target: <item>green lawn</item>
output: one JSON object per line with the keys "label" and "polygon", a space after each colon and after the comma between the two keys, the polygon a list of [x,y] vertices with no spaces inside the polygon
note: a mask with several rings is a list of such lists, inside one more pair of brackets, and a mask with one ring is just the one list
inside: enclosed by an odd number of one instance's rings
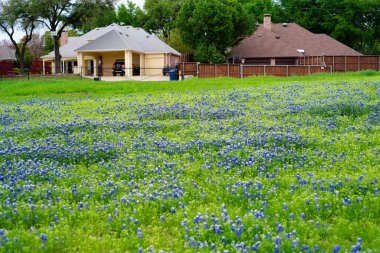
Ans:
{"label": "green lawn", "polygon": [[4,79],[0,84],[0,99],[4,101],[22,100],[34,97],[42,98],[43,97],[54,97],[90,95],[94,96],[143,93],[176,92],[199,91],[199,90],[218,89],[254,87],[265,84],[265,86],[292,83],[307,83],[348,82],[379,80],[380,76],[380,72],[370,71],[358,72],[336,74],[320,74],[305,76],[284,78],[278,77],[265,76],[254,77],[243,79],[223,78],[213,79],[201,79],[197,78],[179,82],[137,82],[133,81],[117,82],[97,82],[90,79],[82,79],[78,77],[66,78],[56,77],[33,78],[29,80],[25,79]]}
{"label": "green lawn", "polygon": [[255,77],[244,79],[194,79],[181,82],[126,82],[108,83],[76,78],[46,78],[26,80],[3,80],[0,85],[0,252],[278,252],[378,252],[380,248],[380,200],[379,196],[380,138],[380,72],[358,72],[335,75],[318,75],[291,78]]}

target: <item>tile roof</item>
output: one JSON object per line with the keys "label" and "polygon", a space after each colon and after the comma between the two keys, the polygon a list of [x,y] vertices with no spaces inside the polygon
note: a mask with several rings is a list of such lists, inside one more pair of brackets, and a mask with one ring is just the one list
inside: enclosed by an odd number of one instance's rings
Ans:
{"label": "tile roof", "polygon": [[[325,34],[315,34],[294,23],[289,23],[285,25],[281,24],[271,24],[271,30],[263,28],[263,25],[258,26],[257,30],[249,37],[242,40],[239,45],[233,48],[231,52],[231,56],[238,56],[242,58],[257,58],[292,57],[305,56],[338,55],[357,56],[362,54],[354,50],[349,47]],[[304,51],[304,55],[296,50],[303,49]]]}
{"label": "tile roof", "polygon": [[[106,27],[94,29],[87,33],[79,37],[69,37],[69,43],[59,48],[62,57],[72,58],[72,57],[76,58],[77,52],[96,51],[108,51],[129,50],[142,53],[169,53],[177,55],[181,54],[155,36],[148,33],[144,30],[140,28],[136,28],[129,26],[120,26],[116,24],[113,24]],[[54,58],[54,52],[52,52],[47,55],[40,58]]]}
{"label": "tile roof", "polygon": [[0,61],[5,60],[14,60],[14,61],[16,60],[15,51],[16,50],[12,49],[9,47],[5,45],[1,46],[0,47]]}

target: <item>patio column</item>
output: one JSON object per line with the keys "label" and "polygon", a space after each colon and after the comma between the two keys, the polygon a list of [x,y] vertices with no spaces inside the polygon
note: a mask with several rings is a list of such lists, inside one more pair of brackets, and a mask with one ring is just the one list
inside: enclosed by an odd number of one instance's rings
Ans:
{"label": "patio column", "polygon": [[144,54],[140,54],[140,76],[144,76],[145,74],[145,56]]}
{"label": "patio column", "polygon": [[42,71],[43,73],[41,74],[45,75],[45,60],[43,60],[42,63]]}
{"label": "patio column", "polygon": [[126,51],[125,54],[125,70],[126,68],[125,72],[126,76],[131,77],[133,76],[132,67],[132,52],[130,51]]}
{"label": "patio column", "polygon": [[62,66],[61,70],[62,68],[62,72],[64,75],[65,71],[65,62],[63,59],[61,63]]}
{"label": "patio column", "polygon": [[82,52],[78,52],[77,60],[78,60],[77,64],[79,69],[78,68],[78,72],[82,77],[85,73],[85,63],[84,54]]}
{"label": "patio column", "polygon": [[97,77],[97,70],[98,62],[97,58],[94,58],[93,61],[94,71],[93,76],[96,77]]}

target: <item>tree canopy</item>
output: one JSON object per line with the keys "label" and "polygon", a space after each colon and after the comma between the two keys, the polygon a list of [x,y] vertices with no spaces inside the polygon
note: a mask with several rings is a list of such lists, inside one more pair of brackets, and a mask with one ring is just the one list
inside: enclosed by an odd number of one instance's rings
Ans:
{"label": "tree canopy", "polygon": [[182,0],[145,0],[144,7],[147,15],[146,16],[144,27],[147,31],[160,35],[166,40],[170,35],[171,31],[176,28],[176,21],[179,10],[180,12]]}
{"label": "tree canopy", "polygon": [[[31,1],[23,0],[8,0],[10,1],[0,2],[0,28],[7,34],[13,45],[16,51],[16,56],[18,60],[20,69],[21,69],[21,74],[24,74],[25,61],[24,61],[28,43],[32,38],[34,30],[37,26],[37,15],[33,11],[36,7]],[[16,29],[21,30],[24,34],[24,36],[20,43],[17,43],[14,37]]]}
{"label": "tree canopy", "polygon": [[186,0],[183,4],[178,17],[177,23],[180,30],[183,41],[189,45],[191,45],[196,49],[195,58],[200,61],[213,62],[222,62],[229,51],[233,46],[237,45],[240,40],[246,36],[251,34],[254,26],[254,20],[247,12],[243,5],[236,1],[232,0]]}
{"label": "tree canopy", "polygon": [[134,3],[132,1],[128,0],[126,6],[125,4],[121,4],[118,9],[117,12],[117,22],[122,25],[130,25],[134,27],[143,27],[145,22],[146,15],[145,14],[141,8]]}

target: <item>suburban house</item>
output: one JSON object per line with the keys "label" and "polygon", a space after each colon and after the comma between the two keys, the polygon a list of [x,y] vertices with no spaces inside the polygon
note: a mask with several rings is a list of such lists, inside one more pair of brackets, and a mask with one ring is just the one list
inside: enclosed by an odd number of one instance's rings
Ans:
{"label": "suburban house", "polygon": [[233,48],[230,55],[229,62],[259,65],[297,65],[297,61],[298,57],[307,56],[361,56],[362,54],[336,40],[325,34],[315,34],[294,23],[287,23],[273,24],[271,21],[271,15],[265,14],[264,19],[264,23],[258,26],[256,31],[249,37],[242,40],[239,45]]}
{"label": "suburban house", "polygon": [[15,50],[6,45],[2,45],[1,47],[0,45],[0,62],[14,62],[16,61]]}
{"label": "suburban house", "polygon": [[[138,74],[142,76],[162,75],[162,69],[166,66],[174,67],[179,61],[180,53],[175,50],[155,36],[140,28],[135,28],[131,26],[120,26],[116,24],[112,24],[106,27],[97,28],[79,37],[68,37],[67,33],[62,33],[61,40],[60,53],[62,57],[60,66],[63,73],[68,73],[97,76],[101,70],[103,76],[108,75],[112,75],[112,67],[116,60],[125,62],[125,76],[131,76],[136,73],[133,69],[139,69]],[[52,62],[52,69],[54,74],[56,68],[54,64],[54,51],[46,55],[41,57],[45,66],[45,62]]]}
{"label": "suburban house", "polygon": [[4,46],[0,46],[0,76],[3,76],[8,75],[13,72],[12,70],[15,66],[16,68],[16,61],[15,50],[9,47],[10,46],[2,45]]}

